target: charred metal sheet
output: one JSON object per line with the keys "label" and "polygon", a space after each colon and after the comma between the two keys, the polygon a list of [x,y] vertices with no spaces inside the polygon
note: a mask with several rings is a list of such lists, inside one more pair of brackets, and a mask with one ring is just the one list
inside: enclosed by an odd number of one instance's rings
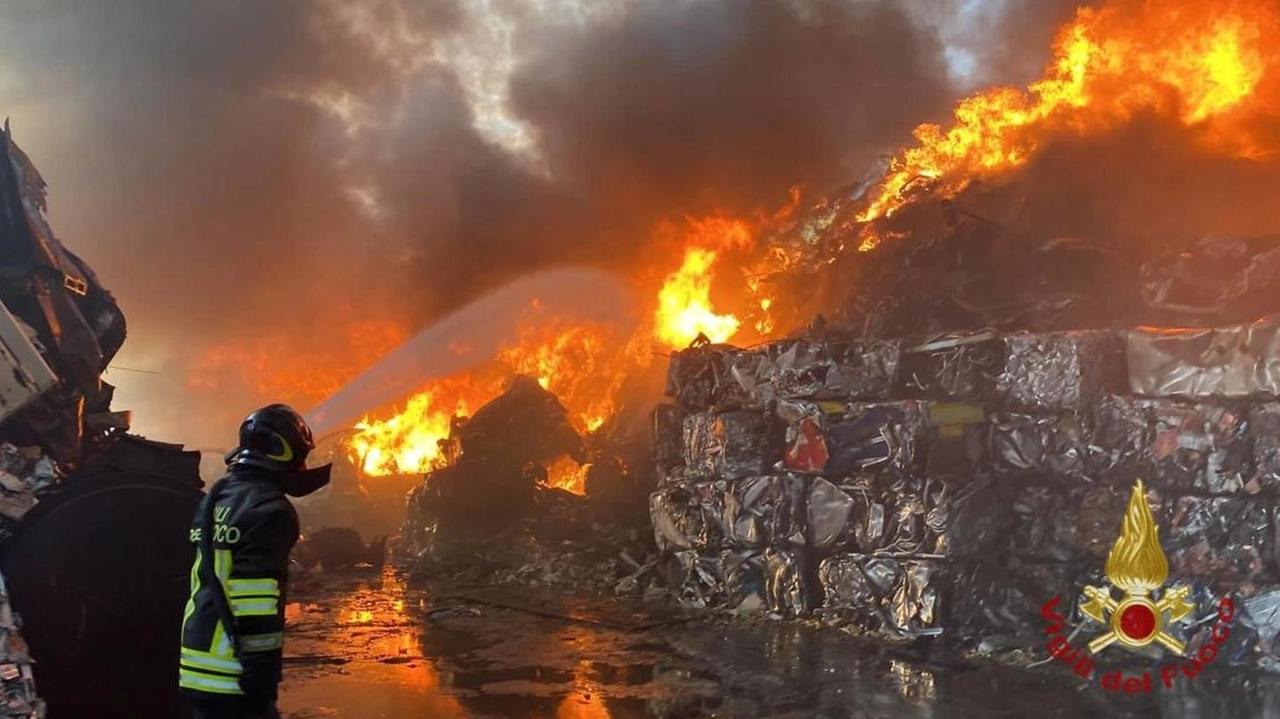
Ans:
{"label": "charred metal sheet", "polygon": [[1127,355],[1130,388],[1134,393],[1148,396],[1202,398],[1219,397],[1236,398],[1280,395],[1280,316],[1272,315],[1250,324],[1208,329],[1170,329],[1142,328],[1130,331],[1127,337]]}

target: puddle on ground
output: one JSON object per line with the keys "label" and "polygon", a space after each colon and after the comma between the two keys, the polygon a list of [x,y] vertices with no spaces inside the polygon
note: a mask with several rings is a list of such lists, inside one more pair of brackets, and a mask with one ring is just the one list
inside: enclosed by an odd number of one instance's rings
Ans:
{"label": "puddle on ground", "polygon": [[[610,606],[604,598],[598,611],[577,601],[558,609],[553,595],[531,600],[527,611],[513,608],[514,600],[466,602],[455,596],[434,598],[418,590],[408,590],[393,571],[380,576],[331,576],[299,595],[289,609],[290,630],[281,708],[288,719],[478,718],[559,719],[680,719],[707,715],[774,718],[841,717],[1095,716],[1100,715],[1214,719],[1233,716],[1280,717],[1280,686],[1274,678],[1206,674],[1165,693],[1135,696],[1105,692],[1062,672],[1013,670],[996,666],[942,666],[883,650],[841,634],[786,622],[734,623],[708,620],[671,624]],[[582,617],[583,622],[555,616],[560,611]]]}

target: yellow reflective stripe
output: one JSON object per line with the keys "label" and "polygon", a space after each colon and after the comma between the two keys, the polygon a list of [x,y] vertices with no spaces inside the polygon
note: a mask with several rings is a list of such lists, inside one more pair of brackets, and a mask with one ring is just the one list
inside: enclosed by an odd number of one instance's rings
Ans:
{"label": "yellow reflective stripe", "polygon": [[247,635],[241,638],[241,650],[246,651],[253,652],[274,650],[282,648],[283,640],[283,632],[254,635]]}
{"label": "yellow reflective stripe", "polygon": [[200,587],[198,575],[198,570],[201,560],[201,553],[198,547],[196,551],[195,561],[192,566],[190,580],[190,596],[185,608],[182,623],[183,631],[185,631],[186,624],[195,610],[195,605],[196,595]]}
{"label": "yellow reflective stripe", "polygon": [[239,695],[244,694],[235,678],[213,675],[182,667],[180,671],[180,687],[210,693]]}
{"label": "yellow reflective stripe", "polygon": [[257,579],[231,579],[227,582],[228,596],[232,598],[250,596],[269,596],[278,597],[280,593],[278,580],[269,578],[259,578]]}
{"label": "yellow reflective stripe", "polygon": [[181,662],[197,669],[236,674],[241,673],[243,669],[239,661],[235,659],[230,659],[210,657],[206,654],[183,648],[181,652]]}
{"label": "yellow reflective stripe", "polygon": [[253,616],[270,616],[278,614],[278,601],[274,598],[249,598],[245,599],[233,599],[231,602],[233,614],[238,617]]}

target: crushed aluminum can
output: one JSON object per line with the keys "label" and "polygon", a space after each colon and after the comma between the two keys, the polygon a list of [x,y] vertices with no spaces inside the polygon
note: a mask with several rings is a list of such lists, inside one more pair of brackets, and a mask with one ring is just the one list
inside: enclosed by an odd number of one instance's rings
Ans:
{"label": "crushed aluminum can", "polygon": [[783,465],[789,471],[820,474],[825,470],[829,457],[826,436],[826,417],[820,405],[814,402],[791,400],[780,400],[777,405],[777,415],[785,427]]}
{"label": "crushed aluminum can", "polygon": [[918,470],[925,457],[929,430],[924,406],[921,402],[906,401],[886,403],[855,403],[847,406],[845,414],[837,418],[828,418],[827,443],[829,454],[825,475],[831,477],[845,477],[864,472],[903,474],[912,474]]}
{"label": "crushed aluminum can", "polygon": [[1085,473],[1086,440],[1078,419],[1070,412],[1057,415],[1002,414],[992,418],[988,426],[987,455],[990,459],[992,470],[999,475],[1017,475],[1028,474],[1053,477],[1082,478]]}
{"label": "crushed aluminum can", "polygon": [[723,507],[724,534],[730,546],[739,549],[762,549],[766,547],[802,547],[805,543],[805,478],[792,475],[752,477],[726,483]]}
{"label": "crushed aluminum can", "polygon": [[697,473],[724,479],[734,479],[765,474],[773,464],[775,443],[771,441],[771,427],[767,417],[760,412],[743,410],[714,414],[702,413],[690,415],[684,422],[684,449],[686,466]]}
{"label": "crushed aluminum can", "polygon": [[822,478],[814,478],[809,487],[806,504],[809,547],[819,552],[837,551],[869,553],[884,548],[889,517],[889,505],[882,491],[872,478],[863,476],[849,479],[838,485]]}
{"label": "crushed aluminum can", "polygon": [[1130,390],[1136,394],[1155,397],[1219,398],[1238,398],[1280,395],[1280,315],[1271,315],[1251,324],[1229,326],[1212,329],[1171,329],[1141,328],[1127,332],[1126,347]]}
{"label": "crushed aluminum can", "polygon": [[1125,385],[1124,350],[1119,337],[1108,331],[1067,331],[1042,334],[1018,333],[1006,337],[1007,356],[1003,370],[996,379],[996,387],[1004,407],[1014,411],[1044,412],[1084,410],[1097,396],[1121,392]]}
{"label": "crushed aluminum can", "polygon": [[844,401],[888,399],[892,392],[899,364],[900,345],[897,341],[862,339],[832,340],[799,339],[776,342],[768,346],[774,391],[779,398],[827,399]]}
{"label": "crushed aluminum can", "polygon": [[907,398],[950,402],[984,402],[995,395],[995,378],[1004,368],[1006,349],[1004,343],[994,331],[985,331],[976,333],[945,335],[916,346],[903,349],[898,385],[898,394]]}
{"label": "crushed aluminum can", "polygon": [[1202,577],[1211,579],[1242,578],[1256,581],[1275,575],[1275,544],[1273,519],[1268,500],[1258,497],[1216,497],[1182,496],[1173,501],[1170,511],[1169,530],[1165,543],[1170,567],[1175,575],[1186,577]]}

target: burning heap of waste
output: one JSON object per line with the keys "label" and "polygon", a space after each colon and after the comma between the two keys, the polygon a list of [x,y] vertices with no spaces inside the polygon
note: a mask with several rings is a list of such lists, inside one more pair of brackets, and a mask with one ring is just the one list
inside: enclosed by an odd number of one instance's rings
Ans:
{"label": "burning heap of waste", "polygon": [[[882,177],[832,197],[770,237],[792,303],[823,299],[831,317],[798,337],[743,349],[707,343],[679,352],[671,361],[667,404],[655,413],[655,454],[663,480],[650,502],[656,540],[682,575],[681,598],[694,604],[822,616],[853,630],[904,640],[939,634],[981,654],[1043,652],[1042,603],[1058,594],[1073,626],[1083,586],[1099,584],[1134,481],[1144,479],[1174,584],[1189,586],[1196,610],[1170,632],[1194,654],[1207,642],[1218,598],[1230,594],[1240,610],[1220,661],[1280,670],[1280,556],[1277,552],[1280,406],[1280,236],[1206,233],[1280,230],[1280,221],[1247,196],[1164,187],[1113,195],[1104,177],[1140,166],[1200,170],[1235,189],[1275,176],[1274,137],[1266,133],[1280,82],[1274,46],[1280,11],[1273,3],[1116,3],[1081,13],[1061,32],[1046,77],[1025,92],[1001,88],[962,102],[952,128],[921,127],[918,146],[895,159]],[[1186,143],[1149,158],[1139,153],[1171,138]],[[1174,224],[1148,212],[1187,204]],[[1108,152],[1121,154],[1116,164],[1100,168],[1085,165]]]}

